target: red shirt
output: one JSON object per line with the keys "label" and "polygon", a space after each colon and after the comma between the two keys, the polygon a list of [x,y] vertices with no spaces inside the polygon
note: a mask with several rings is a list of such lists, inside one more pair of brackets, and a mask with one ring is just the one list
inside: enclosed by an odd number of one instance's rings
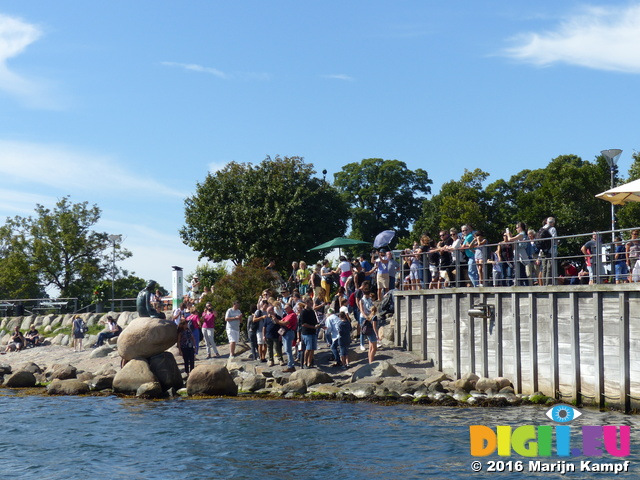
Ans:
{"label": "red shirt", "polygon": [[292,312],[286,315],[282,320],[285,324],[288,329],[296,332],[298,320],[296,313],[292,311]]}
{"label": "red shirt", "polygon": [[214,313],[212,312],[207,312],[203,314],[202,319],[202,327],[205,328],[214,328],[215,326],[216,317]]}

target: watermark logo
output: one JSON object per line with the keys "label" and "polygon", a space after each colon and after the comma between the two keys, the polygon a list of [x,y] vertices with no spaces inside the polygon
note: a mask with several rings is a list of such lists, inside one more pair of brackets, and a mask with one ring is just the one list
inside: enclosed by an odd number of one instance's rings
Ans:
{"label": "watermark logo", "polygon": [[[630,453],[631,427],[624,425],[615,426],[589,425],[574,427],[566,425],[579,417],[583,414],[572,405],[558,404],[547,410],[546,415],[555,425],[498,426],[494,428],[483,425],[470,425],[470,454],[475,457],[485,457],[496,453],[501,457],[510,457],[514,455],[525,457],[560,457],[558,461],[550,463],[545,461],[529,461],[528,472],[560,472],[575,471],[577,465],[581,471],[608,471],[616,473],[628,471],[630,461],[609,464],[595,463],[591,460],[582,460],[579,465],[565,461],[565,457],[591,457],[600,458],[606,455],[614,457],[628,457]],[[486,471],[524,471],[527,465],[522,461],[487,461]],[[477,471],[484,469],[481,461],[472,462],[472,470]]]}

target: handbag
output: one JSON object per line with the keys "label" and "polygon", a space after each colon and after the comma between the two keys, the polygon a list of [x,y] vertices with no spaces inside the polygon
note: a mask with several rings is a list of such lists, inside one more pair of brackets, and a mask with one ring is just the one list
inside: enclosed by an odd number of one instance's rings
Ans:
{"label": "handbag", "polygon": [[363,324],[361,328],[362,334],[364,335],[368,335],[373,332],[373,326],[370,320],[366,320]]}
{"label": "handbag", "polygon": [[287,332],[288,331],[285,327],[281,327],[278,331],[278,333],[280,336],[284,336]]}

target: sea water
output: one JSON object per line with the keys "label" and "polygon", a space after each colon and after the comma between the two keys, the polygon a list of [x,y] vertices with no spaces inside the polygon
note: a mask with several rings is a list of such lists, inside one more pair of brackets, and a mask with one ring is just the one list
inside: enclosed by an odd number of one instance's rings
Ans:
{"label": "sea water", "polygon": [[[399,404],[383,405],[361,402],[278,400],[230,398],[151,401],[110,397],[64,397],[18,396],[9,389],[0,392],[0,477],[5,478],[30,479],[261,479],[269,480],[344,479],[458,479],[489,478],[510,479],[533,478],[613,478],[613,474],[586,472],[549,473],[529,472],[529,459],[518,455],[471,457],[469,426],[528,425],[553,424],[545,415],[549,407],[461,408]],[[638,478],[640,474],[640,424],[639,417],[582,409],[582,417],[575,422],[584,425],[631,425],[631,455],[625,458],[605,457],[589,460],[620,463],[624,460],[630,461],[629,471],[617,474],[615,478]],[[554,458],[536,459],[551,464],[561,461],[579,464],[581,458]],[[480,461],[482,470],[476,473],[472,468],[473,461]],[[517,461],[523,461],[523,470],[514,470]]]}

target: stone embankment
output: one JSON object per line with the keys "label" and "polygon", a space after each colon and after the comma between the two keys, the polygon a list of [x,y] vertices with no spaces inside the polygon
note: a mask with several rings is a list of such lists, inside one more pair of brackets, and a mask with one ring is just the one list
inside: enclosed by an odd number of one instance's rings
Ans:
{"label": "stone embankment", "polygon": [[[196,396],[239,395],[285,398],[300,398],[405,402],[452,406],[460,405],[503,406],[527,403],[551,403],[555,402],[540,393],[531,396],[515,394],[509,380],[505,378],[481,378],[471,372],[456,380],[430,367],[428,362],[418,360],[411,353],[390,345],[387,340],[377,353],[375,362],[369,365],[366,352],[360,352],[355,341],[350,351],[351,369],[332,367],[331,353],[321,339],[315,358],[316,367],[285,373],[279,363],[272,367],[265,363],[251,359],[246,345],[238,345],[235,359],[229,359],[227,345],[219,346],[221,358],[204,359],[206,352],[202,346],[194,369],[185,384],[181,358],[173,341],[175,326],[170,322],[121,314],[117,321],[125,328],[118,342],[76,353],[60,335],[52,337],[57,343],[6,354],[0,358],[0,394],[3,388],[30,388],[29,393],[45,393],[50,395],[119,394],[150,398],[174,397],[180,395]],[[46,325],[37,323],[39,318],[17,320],[3,319],[2,326],[19,320],[27,327],[35,322],[39,329],[63,325],[66,320],[50,319]],[[85,346],[95,342],[95,338],[86,338]],[[122,358],[130,360],[121,368]]]}

